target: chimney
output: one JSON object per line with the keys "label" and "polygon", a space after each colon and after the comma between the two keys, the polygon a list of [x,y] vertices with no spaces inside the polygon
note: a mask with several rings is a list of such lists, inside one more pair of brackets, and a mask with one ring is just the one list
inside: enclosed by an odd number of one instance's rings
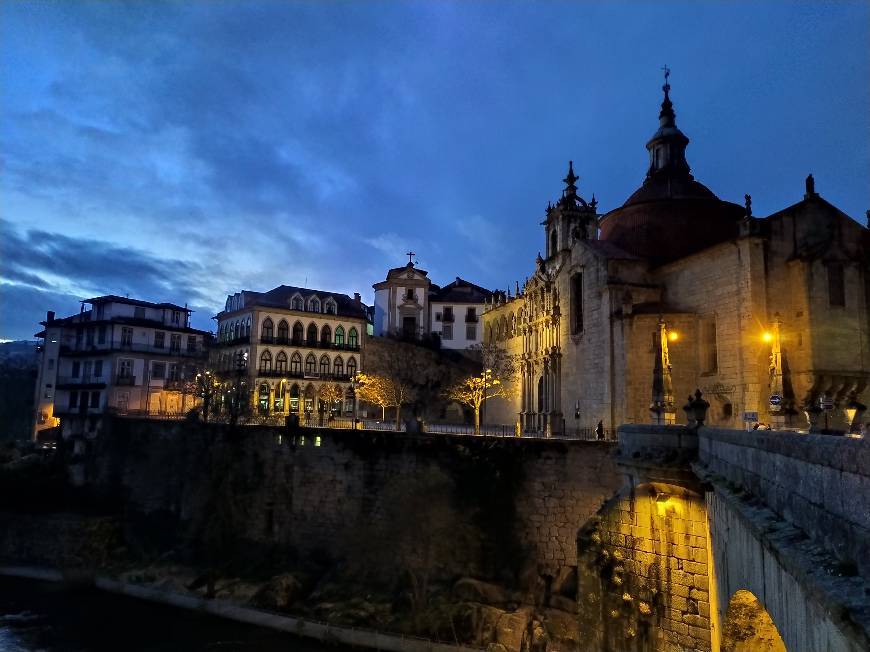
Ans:
{"label": "chimney", "polygon": [[357,305],[361,304],[361,297],[360,293],[354,293],[354,301]]}
{"label": "chimney", "polygon": [[47,311],[47,322],[51,322],[54,321],[55,316],[55,312],[53,311]]}

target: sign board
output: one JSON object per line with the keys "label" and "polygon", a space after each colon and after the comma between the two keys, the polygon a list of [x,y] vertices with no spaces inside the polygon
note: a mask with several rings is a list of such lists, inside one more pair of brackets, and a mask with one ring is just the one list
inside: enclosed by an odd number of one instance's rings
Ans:
{"label": "sign board", "polygon": [[781,395],[777,394],[772,394],[769,399],[769,402],[771,406],[777,406],[781,405],[782,401],[782,399]]}
{"label": "sign board", "polygon": [[758,422],[758,412],[743,412],[743,422],[750,422],[754,423]]}
{"label": "sign board", "polygon": [[833,397],[824,396],[819,399],[820,407],[825,410],[833,409],[834,405]]}

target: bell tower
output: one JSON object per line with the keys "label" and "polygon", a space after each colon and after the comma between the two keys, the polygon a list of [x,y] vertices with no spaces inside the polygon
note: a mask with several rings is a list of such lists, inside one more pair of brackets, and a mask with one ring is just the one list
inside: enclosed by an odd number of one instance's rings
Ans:
{"label": "bell tower", "polygon": [[541,224],[545,230],[545,244],[546,258],[550,259],[556,256],[562,251],[570,249],[576,239],[597,239],[597,201],[594,196],[590,202],[586,202],[578,193],[577,182],[579,178],[573,170],[573,161],[569,161],[568,171],[563,181],[565,185],[561,197],[555,205],[549,202],[546,211],[546,218]]}

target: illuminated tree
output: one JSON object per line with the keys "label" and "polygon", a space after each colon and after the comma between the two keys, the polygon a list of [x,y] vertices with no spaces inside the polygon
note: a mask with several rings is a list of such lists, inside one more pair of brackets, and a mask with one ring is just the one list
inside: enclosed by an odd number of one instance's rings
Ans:
{"label": "illuminated tree", "polygon": [[480,415],[481,407],[488,399],[496,397],[511,397],[514,392],[513,385],[498,378],[490,368],[478,375],[464,378],[447,389],[445,396],[450,399],[472,408],[474,412],[474,434],[480,435]]}
{"label": "illuminated tree", "polygon": [[341,385],[334,383],[328,383],[321,386],[319,390],[319,398],[330,410],[334,407],[335,403],[340,402],[344,396],[344,390]]}
{"label": "illuminated tree", "polygon": [[356,394],[358,399],[382,408],[382,420],[385,420],[385,409],[392,406],[390,399],[391,392],[389,386],[389,380],[382,376],[371,374],[364,374],[360,373],[355,377],[358,384]]}

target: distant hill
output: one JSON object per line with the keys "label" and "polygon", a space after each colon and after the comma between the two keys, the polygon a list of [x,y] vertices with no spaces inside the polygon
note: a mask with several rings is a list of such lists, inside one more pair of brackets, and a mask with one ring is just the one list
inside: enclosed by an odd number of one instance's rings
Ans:
{"label": "distant hill", "polygon": [[31,435],[33,412],[33,403],[38,357],[36,349],[37,342],[24,340],[0,343],[0,440],[17,439],[28,439]]}

